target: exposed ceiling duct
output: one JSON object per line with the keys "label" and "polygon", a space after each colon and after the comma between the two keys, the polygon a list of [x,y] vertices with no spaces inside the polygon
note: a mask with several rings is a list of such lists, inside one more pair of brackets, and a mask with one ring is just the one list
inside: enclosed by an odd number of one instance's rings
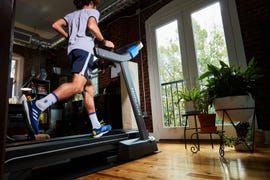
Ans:
{"label": "exposed ceiling duct", "polygon": [[[22,29],[22,28],[15,27],[14,34],[14,44],[16,44],[36,49],[36,48],[45,49],[51,49],[56,48],[63,45],[65,42],[66,44],[65,38],[64,38],[59,35],[56,36],[50,39],[47,39],[43,38],[37,33]],[[124,9],[133,5],[139,1],[140,0],[102,0],[98,9],[100,12],[101,16],[100,17],[100,22],[104,21],[105,20],[109,17]],[[25,1],[22,2],[25,3]]]}
{"label": "exposed ceiling duct", "polygon": [[14,44],[15,44],[26,47],[34,49],[46,49],[50,47],[51,46],[51,42],[50,41],[43,38],[38,35],[38,34],[26,31],[22,29],[18,28],[15,27],[14,32],[14,38],[13,40]]}
{"label": "exposed ceiling duct", "polygon": [[27,33],[22,32],[16,29],[14,31],[14,41],[17,41],[23,43],[30,44],[32,40],[32,35]]}
{"label": "exposed ceiling duct", "polygon": [[129,7],[139,1],[137,0],[108,0],[110,1],[106,1],[100,6],[99,10],[100,9],[101,16],[100,21],[101,22],[110,16],[118,12],[123,9]]}

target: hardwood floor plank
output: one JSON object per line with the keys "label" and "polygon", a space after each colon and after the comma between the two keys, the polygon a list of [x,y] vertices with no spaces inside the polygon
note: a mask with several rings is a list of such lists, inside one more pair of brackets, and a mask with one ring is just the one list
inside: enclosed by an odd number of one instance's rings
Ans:
{"label": "hardwood floor plank", "polygon": [[170,180],[189,179],[193,180],[212,179],[218,180],[233,179],[247,180],[264,179],[270,179],[270,148],[257,148],[254,153],[244,152],[237,152],[232,148],[225,148],[225,159],[222,160],[219,155],[218,146],[216,144],[213,150],[209,144],[202,144],[199,153],[193,154],[190,150],[190,144],[186,150],[184,144],[176,143],[169,143],[159,142],[158,147],[161,152],[156,154],[152,155],[133,161],[129,162],[92,174],[75,179],[78,180],[100,180],[98,179],[107,180],[146,180],[150,179],[161,180]]}

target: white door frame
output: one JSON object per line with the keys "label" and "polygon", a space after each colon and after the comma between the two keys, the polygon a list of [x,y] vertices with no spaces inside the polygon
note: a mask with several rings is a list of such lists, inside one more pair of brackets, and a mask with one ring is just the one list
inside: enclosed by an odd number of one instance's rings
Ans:
{"label": "white door frame", "polygon": [[158,139],[183,139],[184,129],[183,127],[173,128],[167,128],[163,127],[163,115],[161,94],[160,79],[158,70],[159,70],[156,44],[155,30],[165,24],[175,19],[182,23],[184,27],[178,26],[181,49],[181,54],[182,58],[184,79],[187,86],[192,86],[196,84],[197,75],[195,55],[194,45],[192,45],[192,33],[190,30],[191,22],[189,14],[195,10],[199,10],[200,8],[212,3],[219,2],[222,8],[222,12],[223,22],[230,64],[242,65],[244,67],[246,64],[244,49],[237,12],[235,1],[231,0],[174,0],[162,8],[154,14],[145,22],[146,32],[147,51],[148,59],[151,105],[152,109],[153,131],[153,135]]}

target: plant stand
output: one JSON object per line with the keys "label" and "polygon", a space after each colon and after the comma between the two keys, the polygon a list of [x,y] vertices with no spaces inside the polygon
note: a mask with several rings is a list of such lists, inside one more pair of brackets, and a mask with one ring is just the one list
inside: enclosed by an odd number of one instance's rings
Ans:
{"label": "plant stand", "polygon": [[[219,136],[220,138],[220,144],[219,153],[222,158],[224,155],[224,146],[222,140],[221,140],[222,138],[221,133],[222,135],[221,131],[213,131],[205,132],[207,131],[202,132],[200,131],[196,131],[198,132],[194,132],[191,136],[191,138],[192,140],[195,135],[197,136],[197,140],[199,136],[199,134],[208,134],[210,135],[210,139],[212,147],[212,149],[214,148],[212,135],[215,134]],[[196,153],[199,151],[200,151],[200,145],[198,140],[197,142],[196,144],[195,142],[191,148],[191,152]]]}
{"label": "plant stand", "polygon": [[[197,123],[197,118],[196,120],[198,113],[187,113],[189,114],[184,114],[182,115],[185,119],[184,135],[185,149],[187,149],[187,139],[186,134],[188,130],[195,130],[195,132],[197,132],[199,131],[197,130],[201,128],[198,128]],[[188,123],[188,118],[189,116],[193,116],[195,126],[193,127],[187,127]],[[199,137],[197,134],[197,138],[196,136],[198,147],[199,145]]]}
{"label": "plant stand", "polygon": [[231,118],[228,112],[228,111],[237,110],[254,110],[251,122],[252,134],[251,132],[252,145],[249,145],[247,141],[244,138],[242,139],[243,143],[251,153],[252,152],[254,151],[254,140],[255,122],[255,107],[248,107],[244,108],[236,108],[218,109],[214,110],[217,111],[221,111],[222,113],[222,129],[220,137],[221,137],[221,144],[220,151],[223,151],[222,153],[224,157],[224,150],[223,136],[225,131],[224,130],[224,120],[225,114],[229,119],[230,123],[232,124],[236,131],[237,131],[237,126],[236,121]]}
{"label": "plant stand", "polygon": [[[186,114],[182,116],[186,118],[185,125],[184,136],[185,144],[185,148],[187,148],[186,143],[186,131],[189,130],[194,130],[196,131],[192,134],[191,135],[191,140],[196,140],[191,148],[191,152],[196,153],[199,151],[200,151],[200,147],[199,134],[209,134],[210,136],[211,143],[213,149],[213,142],[212,135],[215,134],[219,136],[220,138],[220,142],[219,153],[221,157],[224,157],[225,152],[224,149],[224,139],[223,141],[224,133],[224,117],[226,116],[228,117],[230,122],[236,130],[237,123],[236,125],[236,121],[231,118],[228,112],[228,111],[237,110],[251,110],[253,109],[254,111],[251,123],[252,133],[251,132],[252,145],[249,145],[248,142],[243,139],[243,144],[247,147],[250,152],[253,152],[254,150],[254,141],[255,121],[255,107],[247,107],[245,108],[236,108],[218,109],[214,110],[217,111],[221,111],[222,113],[222,123],[221,130],[206,132],[208,131],[203,132],[202,133],[201,128],[198,127],[196,118],[198,114],[197,113],[193,114]],[[189,116],[193,116],[195,121],[195,127],[187,127],[187,120]]]}
{"label": "plant stand", "polygon": [[[194,114],[188,113],[190,114],[185,114],[181,116],[185,117],[185,124],[184,133],[185,149],[187,149],[186,131],[189,130],[195,130],[195,132],[191,134],[191,140],[195,140],[193,142],[193,144],[190,149],[192,151],[190,152],[197,153],[199,150],[200,152],[200,143],[199,134],[209,134],[212,147],[213,149],[214,147],[212,135],[214,134],[221,135],[220,131],[214,130],[216,131],[210,130],[212,131],[201,131],[201,127],[198,127],[197,119],[198,113],[192,113]],[[187,127],[187,121],[189,116],[193,116],[194,122],[194,127]],[[221,146],[222,144],[220,140],[220,142],[220,147],[223,147]],[[220,152],[221,156],[223,155]],[[220,138],[221,140],[221,137]]]}

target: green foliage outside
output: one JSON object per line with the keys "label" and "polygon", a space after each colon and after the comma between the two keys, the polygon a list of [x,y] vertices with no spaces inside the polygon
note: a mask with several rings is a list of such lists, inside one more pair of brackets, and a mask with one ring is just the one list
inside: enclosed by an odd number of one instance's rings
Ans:
{"label": "green foliage outside", "polygon": [[[220,27],[215,27],[211,33],[208,33],[206,29],[201,28],[199,24],[195,21],[193,21],[193,27],[196,51],[198,70],[198,74],[200,75],[207,71],[207,64],[219,65],[219,61],[228,62],[227,50],[223,34]],[[160,71],[160,75],[161,83],[167,83],[184,79],[183,75],[182,66],[182,62],[178,37],[170,39],[169,44],[162,46],[158,46],[158,55]],[[181,103],[177,103],[179,98],[179,92],[185,88],[184,83],[180,85],[173,85],[168,92],[168,87],[162,86],[161,90],[162,92],[163,109],[164,119],[164,126],[169,127],[182,126],[183,124],[181,121],[181,114],[185,113]],[[177,33],[177,30],[175,30],[171,33]]]}

